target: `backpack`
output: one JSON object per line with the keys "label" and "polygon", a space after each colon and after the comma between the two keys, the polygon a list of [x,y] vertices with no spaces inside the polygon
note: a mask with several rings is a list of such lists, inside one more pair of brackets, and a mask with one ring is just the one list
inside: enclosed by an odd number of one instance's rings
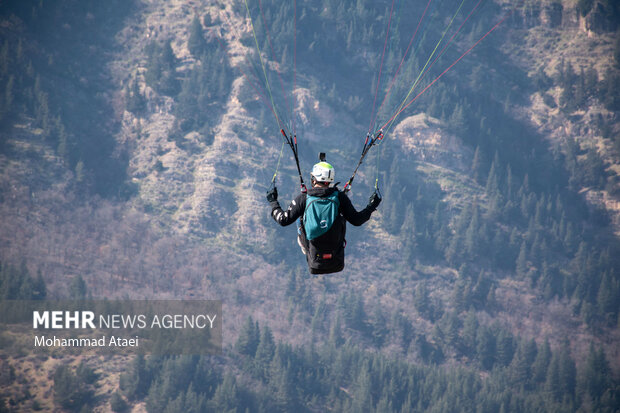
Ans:
{"label": "backpack", "polygon": [[319,197],[308,195],[306,199],[306,204],[303,219],[302,219],[306,236],[309,241],[319,237],[329,231],[338,216],[340,203],[338,191],[334,191],[332,194],[326,197]]}
{"label": "backpack", "polygon": [[335,190],[331,195],[322,198],[308,195],[306,199],[306,208],[299,227],[299,242],[306,257],[309,268],[310,274],[327,274],[342,271],[345,259],[346,231],[346,221],[339,211],[339,191]]}

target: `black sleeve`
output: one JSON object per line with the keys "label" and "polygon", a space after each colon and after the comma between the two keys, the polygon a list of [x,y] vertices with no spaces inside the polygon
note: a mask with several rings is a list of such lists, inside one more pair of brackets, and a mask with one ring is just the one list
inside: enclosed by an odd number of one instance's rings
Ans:
{"label": "black sleeve", "polygon": [[277,200],[270,203],[272,210],[271,215],[276,222],[282,226],[287,226],[294,222],[300,217],[301,217],[304,211],[306,195],[302,193],[295,198],[288,207],[287,211],[283,211],[278,201]]}
{"label": "black sleeve", "polygon": [[350,223],[355,226],[359,226],[363,224],[370,219],[371,214],[374,210],[368,207],[368,206],[361,211],[357,211],[353,205],[349,198],[344,192],[340,192],[339,198],[340,204],[340,210],[342,214],[346,219]]}

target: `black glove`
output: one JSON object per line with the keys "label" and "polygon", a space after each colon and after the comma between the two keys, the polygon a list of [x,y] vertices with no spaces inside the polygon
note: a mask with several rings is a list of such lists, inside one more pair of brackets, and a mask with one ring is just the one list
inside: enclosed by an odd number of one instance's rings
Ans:
{"label": "black glove", "polygon": [[368,207],[374,211],[378,207],[381,202],[382,199],[380,194],[376,191],[370,196],[369,200]]}
{"label": "black glove", "polygon": [[273,189],[268,190],[266,196],[267,201],[271,203],[272,202],[277,201],[278,195],[277,189],[274,185]]}

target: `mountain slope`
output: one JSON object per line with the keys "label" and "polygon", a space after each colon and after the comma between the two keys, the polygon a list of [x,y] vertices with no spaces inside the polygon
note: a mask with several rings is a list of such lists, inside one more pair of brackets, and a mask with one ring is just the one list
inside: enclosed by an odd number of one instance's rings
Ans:
{"label": "mountain slope", "polygon": [[[23,78],[6,67],[0,77],[4,91],[17,84],[16,105],[2,113],[2,186],[0,252],[2,262],[33,274],[40,270],[50,297],[64,297],[82,279],[93,297],[121,298],[222,299],[226,321],[223,359],[200,361],[217,373],[202,380],[211,387],[196,391],[212,409],[262,405],[285,411],[303,406],[309,411],[356,409],[370,382],[385,362],[390,373],[447,379],[449,370],[458,365],[477,387],[508,382],[499,393],[516,401],[494,401],[493,406],[516,411],[557,408],[595,410],[595,406],[612,406],[617,397],[619,303],[617,187],[617,62],[613,55],[618,18],[611,2],[597,1],[587,11],[582,1],[525,2],[513,11],[511,2],[466,3],[445,39],[466,23],[411,97],[420,91],[506,15],[511,16],[388,127],[384,141],[367,158],[350,193],[354,206],[364,207],[377,176],[385,200],[366,226],[348,229],[346,271],[319,281],[308,276],[291,227],[280,228],[271,220],[264,195],[279,160],[281,140],[270,103],[289,129],[296,128],[303,172],[311,168],[316,152],[326,151],[342,183],[354,167],[367,130],[388,22],[391,28],[377,100],[379,125],[395,113],[434,49],[460,2],[433,5],[392,89],[389,85],[427,3],[402,4],[390,18],[390,2],[314,1],[298,4],[295,23],[292,4],[249,2],[251,22],[243,2],[134,2],[113,12],[90,3],[57,0],[44,6],[3,5],[4,62],[21,62]],[[190,391],[179,384],[163,390],[159,377],[176,370],[189,374],[185,363],[150,360],[152,392],[136,390],[126,383],[143,367],[109,366],[91,358],[89,365],[122,377],[98,403],[106,403],[118,385],[125,401],[154,410],[174,407]],[[284,147],[277,182],[283,205],[298,192],[297,174],[288,147]],[[296,377],[321,375],[313,369],[313,357],[330,366],[340,359],[344,366],[297,390],[285,386]],[[372,393],[370,405],[380,411],[380,399],[406,412],[406,397],[385,385],[385,394]],[[587,386],[590,369],[597,361],[608,366],[604,378],[607,400]],[[562,360],[566,385],[559,394],[545,396],[554,386],[551,365]],[[42,21],[69,33],[43,41],[36,24]],[[238,344],[248,334],[269,347],[260,359],[258,349]],[[441,410],[445,402],[424,396],[418,410]],[[536,377],[532,353],[543,355],[549,346],[548,359]],[[58,79],[59,58],[73,62],[66,78]],[[252,35],[252,23],[266,67],[264,75]],[[21,377],[29,377],[22,360],[11,358]],[[68,42],[87,30],[79,24],[91,25],[93,36]],[[3,387],[14,399],[20,390],[11,382]],[[293,60],[293,28],[297,29],[297,57]],[[388,88],[392,92],[379,111],[379,104]],[[528,370],[519,382],[516,365]],[[482,406],[489,393],[471,403]]]}

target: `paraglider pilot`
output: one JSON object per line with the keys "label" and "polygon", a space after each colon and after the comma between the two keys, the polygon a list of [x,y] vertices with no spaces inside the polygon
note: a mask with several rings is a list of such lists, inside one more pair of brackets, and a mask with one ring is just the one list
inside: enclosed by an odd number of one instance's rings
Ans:
{"label": "paraglider pilot", "polygon": [[322,152],[320,156],[321,161],[313,166],[311,174],[312,187],[305,193],[300,193],[291,203],[285,212],[281,207],[277,199],[278,195],[276,186],[267,192],[267,198],[272,209],[271,215],[276,222],[282,226],[288,226],[300,218],[298,230],[298,243],[306,257],[309,268],[310,274],[324,274],[342,271],[345,263],[346,227],[346,221],[355,226],[360,226],[370,219],[371,215],[381,202],[381,195],[375,190],[370,197],[368,204],[363,210],[357,211],[347,195],[334,184],[335,174],[333,166],[325,161]]}

